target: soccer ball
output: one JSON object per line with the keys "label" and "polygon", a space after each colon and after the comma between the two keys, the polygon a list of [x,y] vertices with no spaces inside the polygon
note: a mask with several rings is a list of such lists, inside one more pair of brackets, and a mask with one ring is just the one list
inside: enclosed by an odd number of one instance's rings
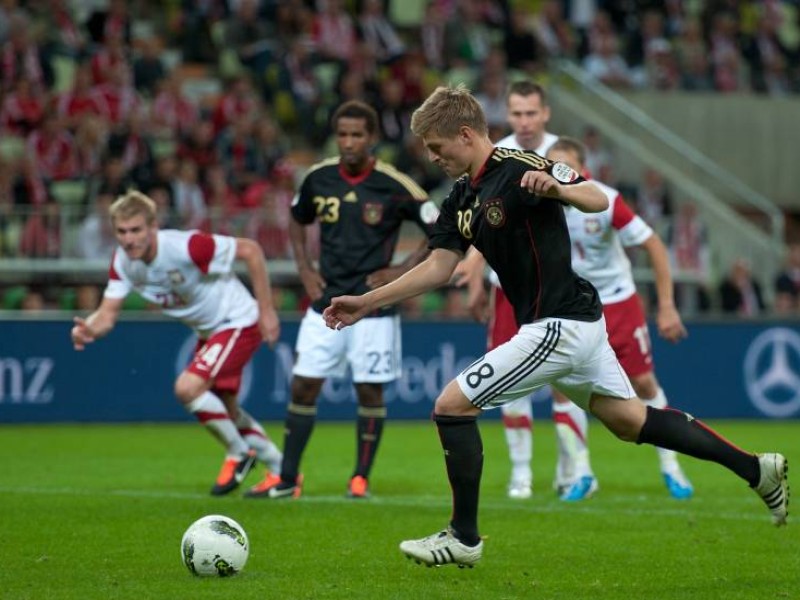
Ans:
{"label": "soccer ball", "polygon": [[249,543],[247,535],[241,525],[231,518],[221,515],[209,515],[201,518],[190,525],[183,536],[181,543],[181,555],[186,567],[196,576],[214,576],[225,577],[234,575],[242,570],[249,556]]}

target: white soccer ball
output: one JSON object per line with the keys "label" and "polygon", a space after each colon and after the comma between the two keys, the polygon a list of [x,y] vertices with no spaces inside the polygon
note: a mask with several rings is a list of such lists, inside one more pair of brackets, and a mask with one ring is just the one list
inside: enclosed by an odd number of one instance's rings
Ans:
{"label": "white soccer ball", "polygon": [[183,561],[189,570],[197,576],[214,576],[225,577],[234,575],[243,569],[249,555],[249,541],[246,533],[240,524],[228,517],[221,515],[209,515],[201,518],[190,525],[183,536],[181,543],[181,553]]}

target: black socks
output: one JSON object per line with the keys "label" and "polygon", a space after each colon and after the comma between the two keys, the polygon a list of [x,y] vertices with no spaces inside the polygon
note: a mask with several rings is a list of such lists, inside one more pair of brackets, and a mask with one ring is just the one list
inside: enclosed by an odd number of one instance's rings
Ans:
{"label": "black socks", "polygon": [[740,449],[688,414],[671,408],[665,409],[656,409],[648,406],[646,420],[640,432],[637,444],[645,443],[668,449],[697,458],[714,462],[726,467],[744,479],[753,487],[759,483],[760,471],[758,457]]}
{"label": "black socks", "polygon": [[365,407],[359,406],[356,429],[356,464],[353,475],[368,478],[374,461],[381,438],[387,412],[385,407]]}
{"label": "black socks", "polygon": [[444,452],[447,471],[453,497],[453,513],[451,524],[461,542],[470,546],[478,544],[480,540],[477,523],[478,502],[483,464],[483,451],[482,442],[475,417],[458,417],[434,415],[433,419],[436,423]]}
{"label": "black socks", "polygon": [[295,484],[298,476],[300,460],[313,430],[317,411],[316,406],[306,406],[290,403],[286,414],[282,464],[280,473],[282,482]]}

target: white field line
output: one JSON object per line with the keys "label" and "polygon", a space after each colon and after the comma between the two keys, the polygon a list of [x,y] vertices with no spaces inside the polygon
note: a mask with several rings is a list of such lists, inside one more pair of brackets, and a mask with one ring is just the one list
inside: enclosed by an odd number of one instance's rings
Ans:
{"label": "white field line", "polygon": [[[744,495],[741,501],[726,499],[728,511],[721,511],[697,498],[680,503],[665,497],[661,500],[643,496],[621,496],[613,498],[604,498],[601,505],[590,500],[577,504],[568,504],[550,501],[545,505],[538,505],[532,502],[507,500],[481,500],[480,510],[546,514],[576,512],[584,514],[660,517],[673,517],[687,519],[697,519],[761,521],[770,522],[765,508],[754,507],[755,502],[747,502]],[[296,500],[239,499],[253,505],[265,504],[278,505],[332,504],[373,506],[380,507],[404,507],[446,509],[451,506],[450,499],[440,496],[377,496],[365,501],[348,499],[342,495],[309,495]],[[101,490],[64,487],[55,488],[24,486],[0,486],[0,494],[67,496],[83,496],[117,498],[134,498],[221,501],[238,498],[235,494],[225,499],[213,498],[206,494],[181,492],[134,490]],[[732,503],[741,508],[740,512],[731,511]],[[638,502],[638,506],[631,506],[631,502]]]}

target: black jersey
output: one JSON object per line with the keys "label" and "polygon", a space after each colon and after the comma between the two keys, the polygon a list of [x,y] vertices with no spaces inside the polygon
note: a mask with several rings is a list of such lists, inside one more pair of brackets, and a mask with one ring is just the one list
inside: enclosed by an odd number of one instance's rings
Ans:
{"label": "black jersey", "polygon": [[[496,148],[473,181],[466,176],[457,180],[441,208],[441,213],[431,237],[431,247],[465,252],[471,244],[481,251],[488,263],[496,272],[503,290],[514,308],[517,324],[522,325],[545,317],[557,317],[587,321],[600,319],[603,310],[598,294],[591,284],[574,273],[571,264],[571,243],[562,205],[558,200],[536,196],[519,186],[525,171],[545,169],[550,173],[554,163],[532,152]],[[583,181],[578,177],[572,183]]]}
{"label": "black jersey", "polygon": [[[320,272],[326,283],[322,298],[313,304],[313,308],[321,313],[330,303],[331,298],[342,295],[360,295],[370,290],[365,281],[369,274],[391,264],[403,220],[415,221],[428,236],[438,215],[437,207],[428,200],[427,194],[413,180],[390,165],[375,159],[366,171],[356,176],[349,175],[340,165],[337,157],[319,162],[309,170],[292,205],[292,216],[299,224],[307,225],[318,219],[321,232]],[[387,307],[378,311],[379,315],[391,314],[397,309]]]}

